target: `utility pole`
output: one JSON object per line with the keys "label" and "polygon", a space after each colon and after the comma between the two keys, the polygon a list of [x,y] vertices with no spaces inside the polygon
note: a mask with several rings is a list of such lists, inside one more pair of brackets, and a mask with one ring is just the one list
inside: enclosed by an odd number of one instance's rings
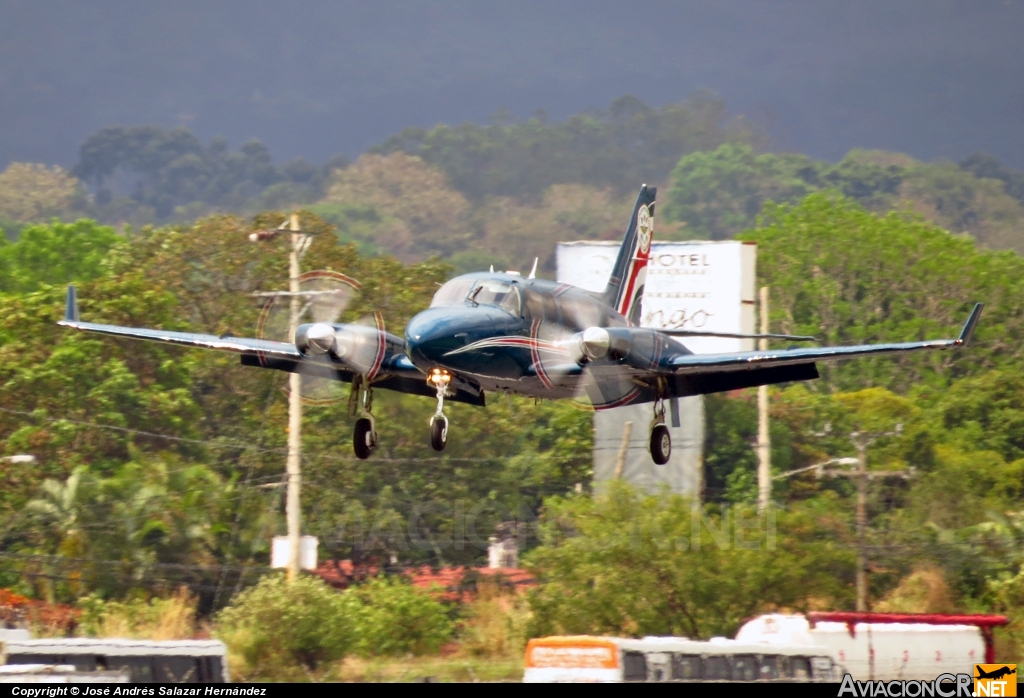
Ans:
{"label": "utility pole", "polygon": [[[768,388],[766,384],[758,387],[758,440],[757,444],[758,464],[758,512],[765,512],[770,504],[772,487],[771,466],[771,452],[769,428],[769,421]],[[760,288],[760,299],[759,310],[761,334],[769,334],[769,286]],[[759,351],[768,351],[768,338],[761,338],[759,342]]]}
{"label": "utility pole", "polygon": [[633,425],[633,421],[626,421],[624,425],[621,443],[616,462],[614,473],[614,479],[621,479],[623,474]]}
{"label": "utility pole", "polygon": [[[823,476],[846,477],[854,479],[857,487],[856,516],[855,521],[858,549],[856,568],[856,611],[868,610],[867,511],[867,489],[870,480],[893,477],[908,479],[914,476],[915,472],[913,468],[900,471],[883,471],[869,472],[867,468],[867,448],[879,438],[899,435],[902,431],[902,425],[898,423],[893,431],[882,433],[873,433],[851,432],[850,438],[857,452],[856,469],[832,469],[826,470],[820,466],[818,470],[819,477]],[[838,459],[846,464],[852,459]]]}
{"label": "utility pole", "polygon": [[[290,550],[287,571],[287,578],[290,584],[300,575],[300,534],[301,518],[300,501],[301,479],[301,424],[302,420],[301,377],[297,371],[289,374],[289,420],[286,467],[288,480],[286,507],[286,516]],[[289,220],[291,234],[289,258],[289,290],[290,296],[289,335],[294,343],[301,308],[300,269],[299,258],[307,238],[301,234],[297,214],[292,213]]]}
{"label": "utility pole", "polygon": [[[302,416],[301,375],[293,371],[289,376],[289,411],[286,468],[287,479],[286,517],[289,546],[289,556],[286,568],[289,584],[297,578],[300,570],[301,514],[300,502],[301,482],[301,426]],[[286,229],[290,232],[289,273],[289,291],[285,293],[260,293],[259,296],[287,296],[289,300],[289,338],[293,343],[301,312],[303,294],[300,287],[300,258],[307,248],[311,238],[301,232],[297,213],[293,213],[277,230],[256,232],[249,236],[253,242],[273,238],[277,233]]]}

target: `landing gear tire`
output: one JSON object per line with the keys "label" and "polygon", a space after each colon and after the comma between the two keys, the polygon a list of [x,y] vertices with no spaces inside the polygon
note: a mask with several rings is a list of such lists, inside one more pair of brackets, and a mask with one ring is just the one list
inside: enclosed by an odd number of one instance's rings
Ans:
{"label": "landing gear tire", "polygon": [[442,415],[441,419],[436,417],[430,421],[430,440],[432,448],[438,452],[443,451],[446,445],[448,426],[447,420]]}
{"label": "landing gear tire", "polygon": [[355,455],[360,459],[367,459],[375,448],[376,444],[376,435],[371,420],[367,418],[361,418],[356,421],[354,430],[353,443]]}
{"label": "landing gear tire", "polygon": [[658,424],[652,429],[650,440],[650,450],[654,463],[658,465],[664,465],[669,461],[671,453],[671,437],[668,428],[663,424]]}

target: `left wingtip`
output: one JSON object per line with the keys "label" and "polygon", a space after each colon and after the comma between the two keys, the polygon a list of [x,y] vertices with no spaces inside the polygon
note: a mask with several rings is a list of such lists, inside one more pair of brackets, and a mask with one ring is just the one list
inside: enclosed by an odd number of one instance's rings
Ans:
{"label": "left wingtip", "polygon": [[972,338],[982,313],[984,307],[984,303],[976,303],[969,317],[963,327],[957,342],[959,346],[966,346]]}
{"label": "left wingtip", "polygon": [[66,300],[66,304],[64,320],[65,323],[80,321],[77,300],[76,290],[74,284],[68,286]]}

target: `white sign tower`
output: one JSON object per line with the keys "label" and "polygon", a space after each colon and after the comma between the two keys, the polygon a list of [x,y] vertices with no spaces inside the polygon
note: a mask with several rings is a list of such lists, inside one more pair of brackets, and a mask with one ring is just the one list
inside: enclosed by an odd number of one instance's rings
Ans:
{"label": "white sign tower", "polygon": [[[730,333],[754,333],[756,243],[729,241],[725,242],[655,242],[652,246],[642,304],[642,327],[688,329]],[[672,455],[667,465],[655,466],[649,451],[649,425],[654,413],[651,404],[634,405],[595,412],[594,479],[597,483],[617,476],[652,493],[666,486],[673,493],[699,497],[703,488],[704,407],[702,395],[670,400],[666,417],[672,438]],[[571,242],[557,245],[557,280],[597,292],[603,291],[620,246],[614,242]],[[753,339],[689,338],[680,341],[695,354],[753,350]],[[624,435],[629,437],[624,459],[619,459]],[[626,422],[632,422],[632,429],[625,429]]]}

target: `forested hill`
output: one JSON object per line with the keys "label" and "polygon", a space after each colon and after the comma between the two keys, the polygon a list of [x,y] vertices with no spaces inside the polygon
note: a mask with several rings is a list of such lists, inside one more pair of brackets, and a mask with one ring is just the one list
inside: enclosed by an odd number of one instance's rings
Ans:
{"label": "forested hill", "polygon": [[430,129],[408,128],[369,152],[383,154],[401,151],[419,157],[446,172],[453,186],[474,200],[492,196],[537,197],[556,183],[578,183],[600,188],[610,187],[619,193],[631,192],[643,182],[664,182],[682,155],[713,149],[726,142],[751,143],[756,140],[750,123],[742,117],[729,118],[724,101],[709,93],[699,93],[685,102],[654,109],[629,94],[614,101],[607,110],[578,114],[563,122],[551,122],[542,111],[526,121],[499,120],[488,126],[467,123],[457,126],[440,125]]}
{"label": "forested hill", "polygon": [[351,162],[341,155],[315,165],[299,158],[278,166],[263,143],[250,140],[234,151],[223,137],[203,143],[185,128],[169,130],[148,126],[103,128],[81,145],[78,162],[70,173],[40,164],[16,163],[0,174],[0,224],[13,240],[26,222],[90,217],[115,226],[189,222],[215,212],[250,214],[266,209],[309,208],[335,225],[340,240],[356,242],[364,254],[390,254],[408,262],[441,255],[461,270],[489,266],[524,267],[540,256],[542,273],[552,273],[555,241],[619,237],[636,187],[643,182],[662,185],[657,234],[660,239],[724,239],[752,226],[766,201],[791,204],[816,191],[837,190],[875,212],[908,210],[954,233],[968,233],[988,248],[1024,251],[1024,173],[1009,170],[991,155],[975,154],[960,162],[923,163],[898,152],[853,150],[837,163],[817,161],[800,154],[771,152],[766,138],[751,120],[729,113],[722,99],[703,91],[683,102],[655,108],[627,95],[607,106],[555,122],[540,112],[525,121],[499,115],[489,124],[439,125],[431,129],[407,128]]}

